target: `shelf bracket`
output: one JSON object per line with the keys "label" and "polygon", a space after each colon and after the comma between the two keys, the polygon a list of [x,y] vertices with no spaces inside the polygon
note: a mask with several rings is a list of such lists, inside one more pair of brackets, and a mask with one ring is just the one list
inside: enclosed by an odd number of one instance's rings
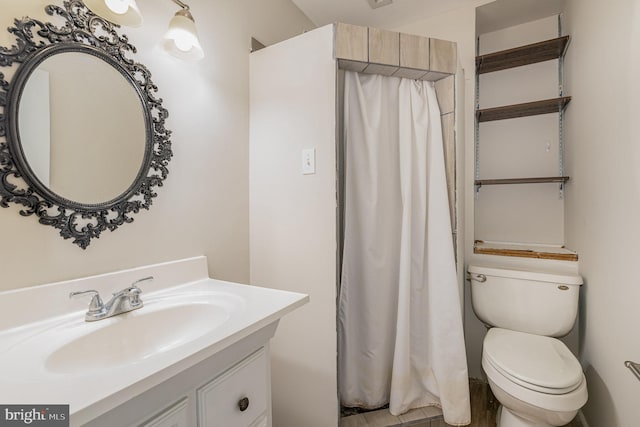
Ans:
{"label": "shelf bracket", "polygon": [[[561,108],[559,112],[559,154],[559,175],[564,176],[564,108]],[[558,59],[558,91],[559,97],[563,97],[564,89],[563,91],[564,81],[564,52]],[[563,36],[563,27],[562,14],[558,14],[558,37]],[[561,182],[559,186],[559,198],[561,201],[564,197],[564,182]]]}
{"label": "shelf bracket", "polygon": [[[475,180],[479,180],[480,174],[479,167],[480,169],[480,138],[479,134],[480,128],[480,123],[476,114],[474,114],[475,118],[474,121],[475,125],[474,146],[474,153],[475,157],[474,162],[474,172]],[[475,72],[475,110],[478,111],[480,107],[479,101],[480,95],[480,76],[478,72]],[[479,200],[480,186],[482,185],[475,185],[474,197],[476,201]],[[476,37],[476,56],[478,56],[480,47],[479,48],[480,41],[479,37]]]}

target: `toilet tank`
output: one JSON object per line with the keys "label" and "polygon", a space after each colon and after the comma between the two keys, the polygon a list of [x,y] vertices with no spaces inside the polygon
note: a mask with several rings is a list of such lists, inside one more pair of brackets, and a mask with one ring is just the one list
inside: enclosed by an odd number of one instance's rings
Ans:
{"label": "toilet tank", "polygon": [[572,328],[576,321],[580,285],[584,282],[579,275],[549,273],[469,265],[468,271],[471,283],[471,296],[473,308],[477,317],[487,325],[539,335],[558,337],[566,335]]}

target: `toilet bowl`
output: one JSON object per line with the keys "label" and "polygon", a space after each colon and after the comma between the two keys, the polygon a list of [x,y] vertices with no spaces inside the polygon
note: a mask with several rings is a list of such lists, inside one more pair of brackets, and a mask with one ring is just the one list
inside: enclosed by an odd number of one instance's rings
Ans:
{"label": "toilet bowl", "polygon": [[500,403],[498,427],[540,427],[563,426],[572,420],[588,398],[586,381],[580,363],[566,345],[556,338],[567,334],[573,327],[577,312],[579,286],[583,283],[579,276],[473,266],[469,266],[471,285],[472,304],[477,317],[490,328],[483,342],[482,365],[493,393]]}
{"label": "toilet bowl", "polygon": [[485,339],[483,348],[482,365],[494,395],[502,405],[499,427],[534,427],[563,426],[570,422],[587,400],[586,382],[579,363],[567,347],[557,339],[497,328],[491,328]]}

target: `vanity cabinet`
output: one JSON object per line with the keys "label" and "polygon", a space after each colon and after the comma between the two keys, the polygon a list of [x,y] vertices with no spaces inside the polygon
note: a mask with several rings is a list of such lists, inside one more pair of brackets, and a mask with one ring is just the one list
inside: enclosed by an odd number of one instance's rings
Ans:
{"label": "vanity cabinet", "polygon": [[200,386],[190,391],[178,402],[152,415],[150,419],[141,423],[135,423],[130,427],[209,427],[270,427],[270,403],[268,355],[266,349],[262,347],[230,368],[216,375]]}

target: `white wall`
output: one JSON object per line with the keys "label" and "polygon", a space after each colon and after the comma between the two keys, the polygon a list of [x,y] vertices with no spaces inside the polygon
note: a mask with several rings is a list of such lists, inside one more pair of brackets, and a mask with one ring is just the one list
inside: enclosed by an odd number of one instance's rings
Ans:
{"label": "white wall", "polygon": [[[3,279],[0,284],[2,290],[56,281],[200,254],[208,255],[211,276],[228,280],[249,281],[248,141],[249,137],[249,40],[252,35],[269,44],[314,27],[289,0],[189,1],[207,57],[198,63],[183,62],[165,54],[159,46],[169,21],[179,7],[169,1],[138,0],[146,23],[140,28],[122,30],[138,49],[137,58],[149,68],[170,115],[166,125],[172,130],[174,157],[169,166],[170,173],[165,185],[160,189],[151,209],[135,216],[135,221],[112,233],[107,232],[85,251],[60,237],[54,228],[40,225],[35,217],[23,218],[18,213],[19,208],[0,209],[0,231],[3,237],[0,258]],[[30,16],[45,20],[51,19],[42,10],[49,3],[62,4],[61,0],[0,0],[0,44],[5,46],[14,41],[5,30],[15,17]]]}
{"label": "white wall", "polygon": [[613,2],[594,0],[568,0],[566,7],[566,31],[573,37],[566,58],[565,78],[567,91],[574,97],[566,113],[567,159],[568,172],[572,179],[566,191],[566,232],[568,245],[580,254],[580,272],[585,277],[584,304],[581,315],[582,329],[582,359],[588,382],[589,400],[583,410],[590,426],[624,427],[638,425],[640,410],[638,403],[640,384],[623,365],[625,359],[640,362],[640,341],[638,337],[640,286],[638,278],[638,243],[640,239],[640,144],[638,139],[640,125],[640,0],[620,0]]}
{"label": "white wall", "polygon": [[[329,25],[251,54],[250,224],[251,284],[310,294],[311,302],[282,320],[278,333],[272,342],[272,376],[274,425],[280,427],[334,427],[338,425],[336,323],[337,205],[336,190],[336,62],[333,58],[333,27]],[[316,175],[301,175],[302,149],[316,149]]]}

